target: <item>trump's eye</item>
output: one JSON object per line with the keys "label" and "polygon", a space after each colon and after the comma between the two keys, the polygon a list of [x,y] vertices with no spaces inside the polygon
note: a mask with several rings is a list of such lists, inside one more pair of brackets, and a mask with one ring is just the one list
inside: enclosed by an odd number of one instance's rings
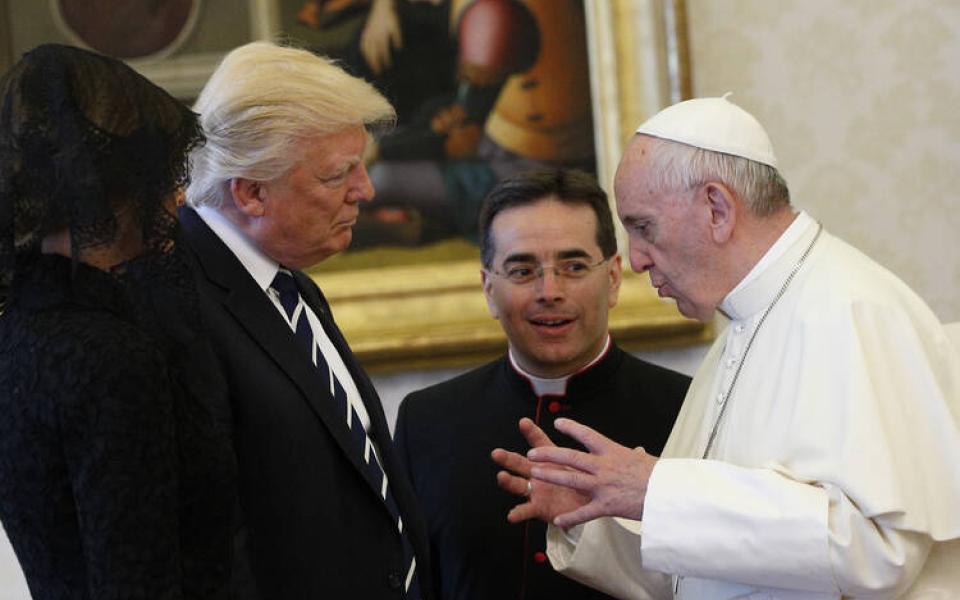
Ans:
{"label": "trump's eye", "polygon": [[318,176],[318,180],[325,185],[330,186],[337,186],[342,184],[346,180],[348,172],[341,172],[331,176],[319,177]]}

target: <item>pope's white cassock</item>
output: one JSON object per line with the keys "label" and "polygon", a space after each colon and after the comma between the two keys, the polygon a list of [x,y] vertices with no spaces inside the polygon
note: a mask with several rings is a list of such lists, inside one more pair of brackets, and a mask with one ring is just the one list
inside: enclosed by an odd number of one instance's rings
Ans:
{"label": "pope's white cassock", "polygon": [[[553,527],[548,530],[548,554],[555,569],[621,598],[671,598],[718,600],[738,598],[816,599],[855,598],[960,599],[960,381],[960,359],[935,316],[911,290],[888,271],[836,237],[821,232],[808,257],[758,330],[749,353],[746,346],[763,315],[816,235],[819,225],[803,212],[749,274],[724,300],[719,309],[731,319],[696,375],[671,436],[651,476],[642,522],[606,517],[565,532]],[[701,459],[723,404],[727,405],[707,460]],[[743,366],[732,394],[728,390],[742,359]]]}

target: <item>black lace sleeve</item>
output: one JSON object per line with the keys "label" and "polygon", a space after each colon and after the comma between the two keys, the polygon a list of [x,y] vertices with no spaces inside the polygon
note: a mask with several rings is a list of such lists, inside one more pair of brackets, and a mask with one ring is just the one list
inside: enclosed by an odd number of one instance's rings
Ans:
{"label": "black lace sleeve", "polygon": [[174,399],[161,355],[141,332],[101,311],[47,311],[27,319],[16,309],[0,332],[6,334],[0,380],[11,395],[3,399],[0,417],[0,514],[35,599],[57,598],[138,599],[178,599],[182,597],[178,519],[178,478]]}
{"label": "black lace sleeve", "polygon": [[179,532],[177,518],[177,455],[172,394],[166,372],[158,352],[132,328],[100,327],[81,349],[63,343],[45,350],[46,359],[59,365],[65,376],[55,407],[69,482],[76,511],[89,596],[97,599],[180,598]]}

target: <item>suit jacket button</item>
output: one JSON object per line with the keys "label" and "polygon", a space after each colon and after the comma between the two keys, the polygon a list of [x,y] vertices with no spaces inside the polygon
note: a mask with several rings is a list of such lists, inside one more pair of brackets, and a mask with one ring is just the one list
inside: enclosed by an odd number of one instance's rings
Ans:
{"label": "suit jacket button", "polygon": [[403,577],[400,572],[395,571],[391,571],[388,575],[388,580],[389,586],[393,589],[401,589],[404,583]]}

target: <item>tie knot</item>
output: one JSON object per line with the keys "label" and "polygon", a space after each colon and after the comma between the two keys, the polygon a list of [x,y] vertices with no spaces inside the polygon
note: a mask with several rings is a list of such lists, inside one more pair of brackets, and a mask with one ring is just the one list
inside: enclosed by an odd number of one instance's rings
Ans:
{"label": "tie knot", "polygon": [[296,281],[291,273],[285,269],[279,269],[270,286],[282,295],[289,294],[298,294],[299,290]]}

